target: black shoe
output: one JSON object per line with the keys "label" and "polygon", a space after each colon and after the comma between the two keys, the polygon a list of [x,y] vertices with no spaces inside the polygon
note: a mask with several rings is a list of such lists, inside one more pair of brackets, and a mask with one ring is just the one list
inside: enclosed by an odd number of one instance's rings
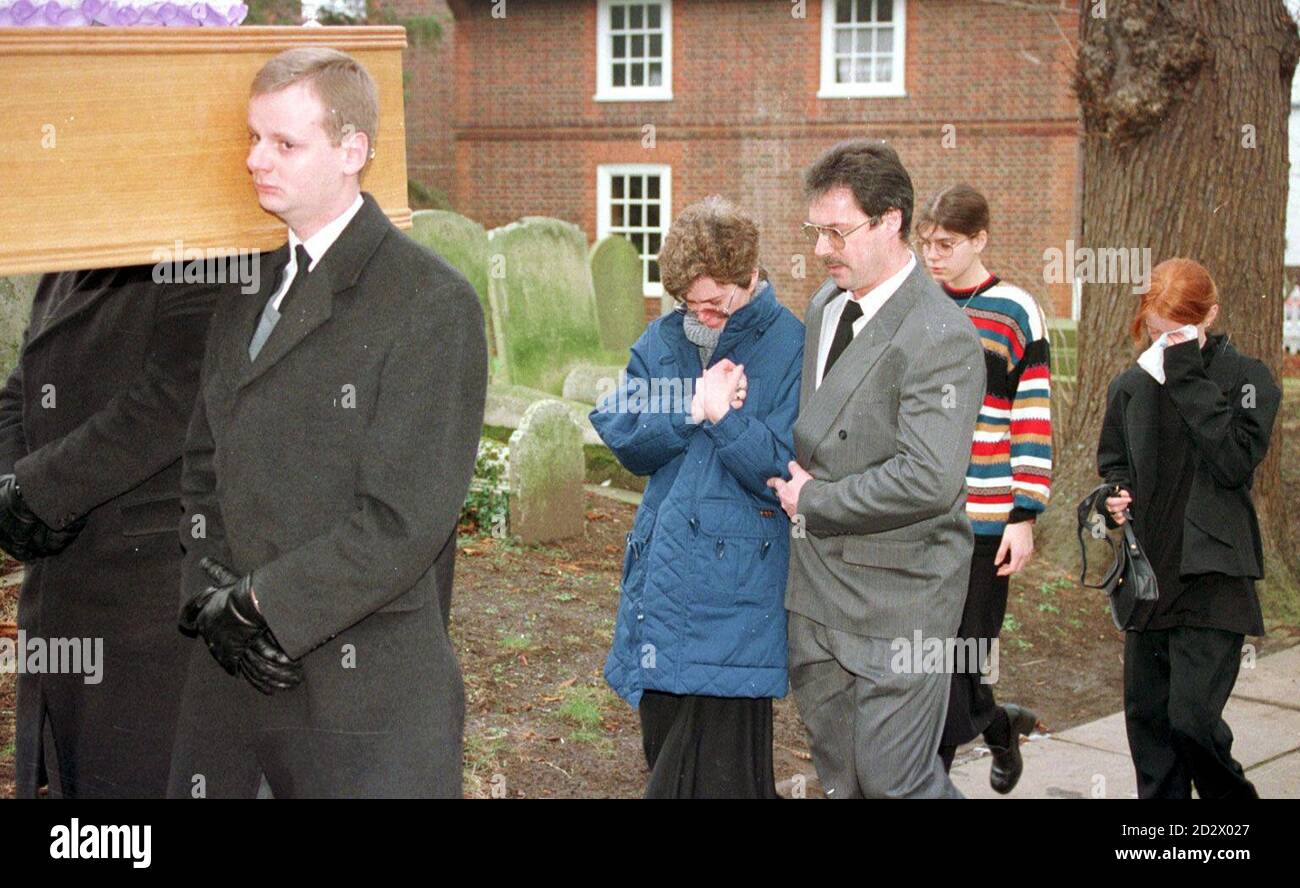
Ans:
{"label": "black shoe", "polygon": [[1005,748],[990,744],[993,760],[990,773],[990,785],[997,793],[1006,794],[1012,791],[1017,784],[1023,771],[1023,760],[1019,747],[1019,738],[1021,734],[1028,735],[1033,731],[1037,723],[1037,716],[1031,711],[1014,704],[1007,704],[1003,707],[1010,725],[1010,736],[1009,745]]}

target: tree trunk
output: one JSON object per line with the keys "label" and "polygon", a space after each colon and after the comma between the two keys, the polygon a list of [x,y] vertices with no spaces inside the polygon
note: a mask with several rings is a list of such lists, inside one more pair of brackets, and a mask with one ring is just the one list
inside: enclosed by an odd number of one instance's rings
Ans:
{"label": "tree trunk", "polygon": [[[1217,283],[1222,305],[1216,330],[1228,332],[1239,351],[1263,360],[1281,383],[1285,212],[1288,181],[1288,126],[1292,77],[1300,49],[1296,25],[1280,0],[1082,0],[1079,56],[1075,84],[1084,122],[1081,246],[1095,251],[1117,248],[1126,263],[1150,249],[1146,271],[1164,259],[1183,255],[1205,264]],[[1140,298],[1131,282],[1116,281],[1118,267],[1101,260],[1084,281],[1079,338],[1077,390],[1061,426],[1056,493],[1059,512],[1066,512],[1097,481],[1095,454],[1108,384],[1138,354],[1127,333]],[[1279,474],[1283,429],[1278,419],[1267,458],[1256,472],[1254,491],[1268,549],[1291,560],[1285,572],[1295,570],[1294,547],[1289,544]]]}

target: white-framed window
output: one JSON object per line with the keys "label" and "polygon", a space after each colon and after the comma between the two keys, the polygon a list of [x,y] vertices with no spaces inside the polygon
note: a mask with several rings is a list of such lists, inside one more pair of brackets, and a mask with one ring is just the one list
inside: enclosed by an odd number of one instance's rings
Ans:
{"label": "white-framed window", "polygon": [[671,222],[671,166],[659,164],[614,164],[597,166],[597,239],[620,233],[635,246],[642,260],[644,296],[659,297],[663,292],[657,258],[663,238]]}
{"label": "white-framed window", "polygon": [[360,19],[366,17],[366,0],[302,0],[301,5],[302,16],[304,21],[312,21],[316,19],[319,12],[331,12],[348,15],[353,18]]}
{"label": "white-framed window", "polygon": [[823,0],[820,98],[904,96],[904,74],[906,0]]}
{"label": "white-framed window", "polygon": [[671,0],[598,0],[597,17],[597,91],[594,97],[595,101],[663,101],[672,99],[672,43]]}

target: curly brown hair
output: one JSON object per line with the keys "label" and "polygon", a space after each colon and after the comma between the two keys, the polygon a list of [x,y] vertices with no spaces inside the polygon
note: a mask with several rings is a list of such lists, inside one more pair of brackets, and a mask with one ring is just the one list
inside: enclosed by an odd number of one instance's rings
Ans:
{"label": "curly brown hair", "polygon": [[743,287],[748,286],[758,265],[759,231],[756,222],[748,215],[720,196],[713,195],[688,207],[677,217],[664,239],[658,258],[664,290],[677,300],[682,302],[687,291],[698,278],[706,276],[721,284],[736,284]]}

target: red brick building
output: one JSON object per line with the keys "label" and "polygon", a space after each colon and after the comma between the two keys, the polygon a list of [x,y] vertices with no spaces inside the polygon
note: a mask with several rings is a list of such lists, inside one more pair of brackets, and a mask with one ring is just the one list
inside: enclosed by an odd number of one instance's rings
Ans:
{"label": "red brick building", "polygon": [[594,236],[621,230],[640,245],[646,258],[647,294],[657,293],[656,247],[674,212],[711,193],[721,193],[757,215],[763,232],[762,258],[784,303],[801,311],[823,276],[798,229],[807,212],[801,193],[801,172],[822,150],[844,137],[868,136],[886,139],[898,150],[913,177],[918,202],[944,185],[963,180],[986,192],[993,208],[989,267],[1038,296],[1052,315],[1070,316],[1070,286],[1044,283],[1044,249],[1063,249],[1076,232],[1080,121],[1069,87],[1078,23],[1077,3],[1065,0],[1056,11],[982,0],[449,0],[395,0],[393,8],[449,13],[436,46],[410,52],[407,125],[410,176],[444,193],[454,208],[492,228],[532,213],[567,219]]}

